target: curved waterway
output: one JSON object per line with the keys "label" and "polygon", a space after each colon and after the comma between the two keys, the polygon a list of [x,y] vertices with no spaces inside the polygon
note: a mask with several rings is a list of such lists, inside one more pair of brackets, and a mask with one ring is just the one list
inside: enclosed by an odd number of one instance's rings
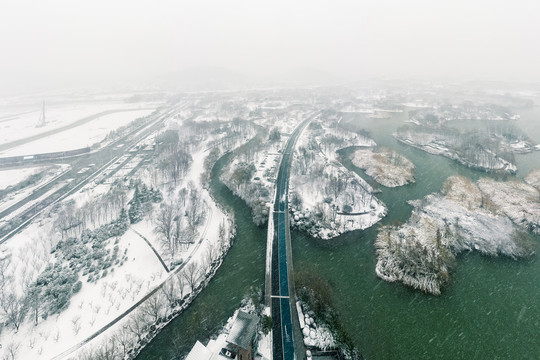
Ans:
{"label": "curved waterway", "polygon": [[[329,282],[334,292],[334,305],[345,327],[365,359],[538,359],[540,352],[540,263],[538,255],[529,261],[513,261],[504,257],[494,258],[484,257],[473,252],[460,255],[451,284],[440,297],[426,295],[395,283],[388,283],[377,278],[374,271],[376,260],[373,243],[377,232],[377,225],[369,229],[348,233],[330,241],[319,241],[300,233],[293,233],[293,256],[295,270],[306,269],[317,272]],[[233,207],[238,227],[237,240],[218,273],[189,309],[170,324],[140,355],[139,359],[169,359],[191,347],[197,339],[204,340],[230,316],[251,285],[262,286],[264,280],[265,230],[252,226],[250,211],[241,200],[230,193],[218,180],[219,170],[227,159],[223,158],[218,164],[211,185],[219,201]],[[440,190],[442,184],[449,175],[462,175],[475,180],[488,174],[469,169],[441,156],[432,155],[397,142],[390,134],[403,124],[406,114],[396,114],[390,119],[365,119],[352,115],[343,120],[353,129],[369,129],[377,143],[396,150],[415,163],[417,183],[392,189],[379,186],[381,192],[376,195],[389,207],[388,216],[381,221],[381,225],[405,221],[410,217],[411,208],[406,202]],[[516,156],[520,177],[533,168],[540,167],[540,151],[532,154]],[[522,115],[522,122],[528,120],[539,121],[540,112],[536,109]],[[366,175],[346,161],[347,165],[369,181]],[[540,144],[540,135],[537,131],[533,140]],[[351,153],[354,149],[345,149],[343,155]]]}
{"label": "curved waterway", "polygon": [[233,210],[237,229],[237,236],[235,241],[217,272],[208,285],[185,311],[164,328],[139,355],[136,359],[150,359],[157,360],[180,359],[188,353],[198,339],[204,342],[224,325],[226,321],[240,305],[241,300],[249,293],[252,286],[262,291],[264,284],[266,245],[266,227],[262,229],[255,226],[252,221],[251,211],[241,199],[233,194],[219,179],[222,169],[226,165],[233,153],[229,153],[221,158],[215,165],[211,183],[212,191],[219,202]]}

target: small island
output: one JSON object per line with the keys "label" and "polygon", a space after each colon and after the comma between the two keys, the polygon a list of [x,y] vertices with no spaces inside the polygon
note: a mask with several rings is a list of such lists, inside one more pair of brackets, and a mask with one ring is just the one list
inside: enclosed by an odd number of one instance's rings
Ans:
{"label": "small island", "polygon": [[385,148],[367,148],[356,150],[352,158],[352,163],[359,168],[364,169],[366,174],[371,177],[380,184],[387,187],[397,187],[415,182],[414,173],[415,166],[412,162],[395,151]]}
{"label": "small island", "polygon": [[[454,128],[439,126],[435,127],[423,125],[416,125],[412,124],[399,128],[394,135],[398,141],[417,148],[432,154],[445,156],[458,162],[468,167],[489,172],[493,171],[497,172],[513,174],[517,172],[514,157],[515,152],[522,153],[532,151],[532,145],[523,141],[518,142],[519,146],[502,139],[497,138],[487,134],[474,131],[460,131]],[[519,149],[519,151],[515,149],[516,145]]]}

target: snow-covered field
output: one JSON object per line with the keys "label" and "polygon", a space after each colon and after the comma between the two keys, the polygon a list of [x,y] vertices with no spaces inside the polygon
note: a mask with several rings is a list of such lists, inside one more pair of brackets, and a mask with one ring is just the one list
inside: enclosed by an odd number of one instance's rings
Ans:
{"label": "snow-covered field", "polygon": [[439,295],[444,287],[450,282],[452,270],[456,262],[456,255],[461,252],[475,250],[490,256],[504,255],[514,259],[531,256],[533,251],[527,235],[520,227],[511,221],[515,219],[500,211],[494,193],[491,189],[504,188],[508,197],[513,197],[520,194],[512,184],[483,179],[477,185],[466,178],[454,176],[447,179],[440,193],[430,194],[421,199],[409,202],[414,208],[411,216],[405,224],[397,227],[387,226],[380,230],[376,240],[377,257],[376,274],[386,281],[397,281],[432,294]]}
{"label": "snow-covered field", "polygon": [[2,157],[26,155],[62,151],[66,151],[90,146],[101,141],[112,131],[128,124],[138,118],[146,116],[152,113],[154,109],[148,109],[144,110],[137,110],[113,113],[104,115],[90,122],[72,129],[60,132],[56,134],[9,149],[0,153]]}
{"label": "snow-covered field", "polygon": [[131,109],[136,110],[154,108],[158,107],[156,103],[135,103],[137,104],[122,102],[99,102],[97,103],[83,103],[64,105],[45,105],[45,115],[46,121],[44,126],[38,126],[41,113],[42,103],[36,104],[34,111],[21,113],[21,110],[12,109],[8,109],[7,106],[0,110],[0,117],[5,118],[0,123],[0,144],[1,144],[25,138],[68,125],[79,120],[105,111],[114,110],[126,110]]}
{"label": "snow-covered field", "polygon": [[360,149],[356,150],[352,158],[353,165],[365,170],[366,174],[371,177],[380,184],[389,187],[396,187],[415,182],[414,173],[415,166],[412,162],[403,156],[392,150],[384,148],[374,149],[369,148],[367,149]]}
{"label": "snow-covered field", "polygon": [[8,187],[8,186],[12,186],[24,180],[30,176],[38,173],[48,168],[45,166],[38,166],[36,167],[29,167],[14,169],[0,169],[0,191]]}

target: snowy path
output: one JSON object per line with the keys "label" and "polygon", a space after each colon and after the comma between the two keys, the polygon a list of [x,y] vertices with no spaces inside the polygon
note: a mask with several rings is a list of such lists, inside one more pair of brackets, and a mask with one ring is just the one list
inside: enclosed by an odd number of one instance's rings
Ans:
{"label": "snowy path", "polygon": [[202,233],[196,245],[192,250],[185,262],[173,271],[158,285],[155,288],[125,311],[100,329],[82,341],[58,355],[54,356],[51,360],[59,360],[67,357],[80,349],[85,345],[100,335],[123,319],[145,302],[148,299],[163,287],[167,280],[179,272],[188,264],[203,242],[207,233],[209,226],[212,222],[212,208],[209,206],[209,215],[206,222],[204,231]]}
{"label": "snowy path", "polygon": [[131,232],[132,231],[145,241],[152,250],[164,268],[167,273],[170,273],[170,271],[168,267],[166,265],[162,258],[154,247],[146,237],[132,227],[130,227]]}

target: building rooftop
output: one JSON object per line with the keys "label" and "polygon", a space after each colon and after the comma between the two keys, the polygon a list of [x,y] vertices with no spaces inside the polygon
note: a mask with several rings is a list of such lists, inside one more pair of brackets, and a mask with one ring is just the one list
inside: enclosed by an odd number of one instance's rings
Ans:
{"label": "building rooftop", "polygon": [[195,345],[192,349],[188,355],[185,360],[210,360],[212,356],[213,355],[211,351],[206,348],[201,342],[197,341]]}
{"label": "building rooftop", "polygon": [[252,345],[252,341],[255,335],[256,330],[258,321],[259,320],[257,316],[241,311],[239,311],[237,316],[228,336],[227,341],[231,344],[233,344],[243,349],[250,349]]}

